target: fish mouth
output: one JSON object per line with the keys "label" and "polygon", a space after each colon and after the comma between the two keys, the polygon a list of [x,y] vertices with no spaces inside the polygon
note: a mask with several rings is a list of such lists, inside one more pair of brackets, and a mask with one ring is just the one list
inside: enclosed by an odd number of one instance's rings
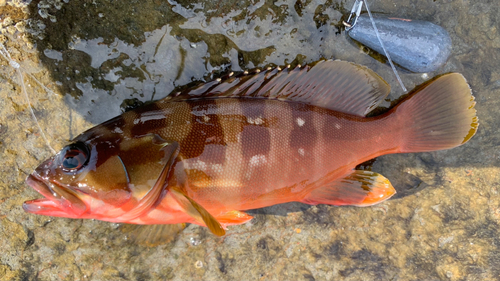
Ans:
{"label": "fish mouth", "polygon": [[22,207],[26,212],[35,214],[59,217],[79,218],[86,212],[87,208],[86,204],[81,200],[72,192],[56,183],[52,183],[48,182],[35,173],[27,176],[26,183],[46,198],[36,199],[24,202]]}

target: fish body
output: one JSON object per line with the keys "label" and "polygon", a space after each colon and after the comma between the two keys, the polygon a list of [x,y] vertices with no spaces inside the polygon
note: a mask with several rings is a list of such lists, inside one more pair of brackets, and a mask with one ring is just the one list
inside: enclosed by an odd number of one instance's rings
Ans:
{"label": "fish body", "polygon": [[26,202],[23,206],[26,211],[38,214],[76,218],[90,218],[113,222],[140,224],[172,224],[188,222],[206,226],[217,235],[223,235],[225,226],[244,223],[253,217],[241,211],[295,201],[311,204],[370,206],[388,199],[396,192],[388,180],[378,173],[352,170],[360,163],[383,154],[439,150],[457,146],[469,140],[477,129],[474,100],[462,75],[450,74],[439,78],[385,114],[374,117],[364,117],[389,93],[389,87],[382,79],[368,69],[346,62],[326,61],[315,66],[282,71],[271,71],[208,83],[180,94],[125,113],[93,128],[76,137],[70,145],[38,167],[26,181],[46,198]]}
{"label": "fish body", "polygon": [[[97,137],[100,143],[106,137],[114,145],[101,149],[109,155],[117,155],[124,149],[119,142],[129,133],[128,139],[135,139],[154,134],[169,142],[180,143],[179,160],[173,167],[173,174],[177,177],[169,185],[183,186],[188,196],[202,205],[211,213],[220,214],[234,210],[248,210],[293,201],[301,201],[311,191],[349,174],[357,164],[380,155],[381,151],[397,152],[399,145],[390,132],[395,123],[390,123],[390,118],[373,118],[367,122],[360,117],[351,116],[313,106],[265,99],[229,99],[198,100],[191,102],[162,102],[155,104],[142,113],[131,111],[101,126],[102,133],[92,136],[83,135],[77,139],[88,140]],[[146,159],[157,164],[140,173],[150,179],[156,179],[164,164],[161,160],[162,155],[158,153],[157,158],[152,161],[155,155],[151,155]],[[143,217],[133,223],[162,223],[162,219]],[[159,209],[171,206],[167,198],[160,203]],[[183,178],[184,183],[177,182],[177,178]],[[139,122],[135,126],[133,120],[145,120]],[[169,123],[178,123],[170,126],[165,125]],[[173,116],[167,112],[177,112]],[[171,115],[175,120],[168,120]],[[114,133],[106,135],[105,131]],[[137,152],[138,158],[143,156]],[[340,200],[337,205],[343,205]]]}

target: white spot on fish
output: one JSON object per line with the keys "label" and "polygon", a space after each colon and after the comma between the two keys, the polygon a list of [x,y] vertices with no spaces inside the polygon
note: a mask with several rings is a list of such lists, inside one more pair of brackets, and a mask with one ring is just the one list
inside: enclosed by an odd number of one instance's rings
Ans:
{"label": "white spot on fish", "polygon": [[223,171],[223,165],[221,164],[212,164],[212,166],[211,166],[213,171],[216,173],[222,173]]}
{"label": "white spot on fish", "polygon": [[[166,111],[168,112],[162,111],[162,113],[158,113],[158,111],[152,111],[150,112],[146,112],[142,113],[140,119],[139,117],[141,123],[144,123],[151,120],[160,120],[165,118],[165,115],[170,113],[172,111]],[[135,119],[134,122],[135,124]]]}
{"label": "white spot on fish", "polygon": [[249,162],[251,167],[254,167],[259,166],[263,164],[267,163],[267,159],[266,159],[265,155],[261,154],[256,155],[252,156]]}
{"label": "white spot on fish", "polygon": [[[112,132],[115,133],[123,133],[123,130],[121,128],[117,127],[116,126]],[[135,120],[134,121],[135,123]]]}
{"label": "white spot on fish", "polygon": [[253,118],[249,117],[247,118],[247,122],[250,124],[258,125],[262,125],[264,122],[263,118],[260,115],[259,117]]}
{"label": "white spot on fish", "polygon": [[335,124],[336,129],[340,129],[341,127],[341,125],[337,123],[338,124]]}
{"label": "white spot on fish", "polygon": [[302,156],[306,155],[305,154],[305,150],[303,148],[299,148],[298,151],[298,153]]}
{"label": "white spot on fish", "polygon": [[195,169],[199,170],[204,171],[207,169],[207,166],[206,162],[199,160],[197,160],[197,161],[190,164],[189,167],[191,169]]}
{"label": "white spot on fish", "polygon": [[203,118],[204,122],[209,122],[210,121],[210,117],[206,115],[204,115]]}
{"label": "white spot on fish", "polygon": [[305,124],[305,120],[299,117],[296,119],[296,121],[299,127],[301,127]]}

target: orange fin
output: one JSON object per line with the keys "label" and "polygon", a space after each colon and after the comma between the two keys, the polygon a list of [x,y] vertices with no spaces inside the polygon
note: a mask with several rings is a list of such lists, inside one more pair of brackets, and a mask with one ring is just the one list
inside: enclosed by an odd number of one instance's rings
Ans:
{"label": "orange fin", "polygon": [[171,242],[177,235],[181,231],[186,227],[186,224],[182,223],[178,224],[152,225],[143,225],[125,224],[121,226],[122,232],[126,233],[128,237],[132,242],[142,246],[153,247]]}
{"label": "orange fin", "polygon": [[150,210],[151,206],[156,203],[161,194],[164,189],[166,184],[167,178],[171,170],[171,167],[178,154],[179,149],[179,145],[177,142],[167,143],[166,142],[160,146],[162,146],[161,150],[164,150],[165,154],[168,158],[166,163],[163,168],[154,185],[143,198],[141,198],[137,205],[126,213],[120,216],[120,221],[130,221],[142,215]]}
{"label": "orange fin", "polygon": [[247,213],[235,210],[233,210],[225,213],[216,217],[217,221],[224,225],[237,225],[245,223],[253,219],[253,216],[247,214]]}
{"label": "orange fin", "polygon": [[386,200],[395,194],[396,191],[387,178],[377,173],[369,171],[357,170],[345,178],[339,179],[326,186],[313,190],[300,202],[312,205],[321,204],[340,205],[370,206]]}
{"label": "orange fin", "polygon": [[225,235],[225,230],[217,220],[202,206],[193,200],[180,190],[173,188],[169,190],[169,191],[186,213],[195,219],[199,223],[206,225],[212,233],[218,236],[222,236]]}
{"label": "orange fin", "polygon": [[183,101],[195,99],[224,98],[236,97],[241,98],[264,98],[285,100],[313,105],[353,115],[364,116],[375,108],[390,92],[390,86],[379,76],[368,68],[348,62],[347,61],[321,61],[312,66],[298,67],[292,70],[288,68],[281,69],[277,68],[256,73],[230,77],[220,82],[216,80],[166,98],[165,101]]}
{"label": "orange fin", "polygon": [[427,84],[393,109],[402,123],[403,131],[400,135],[403,137],[401,145],[401,152],[419,152],[432,151],[452,148],[460,145],[466,142],[476,133],[478,126],[478,118],[474,107],[475,103],[470,87],[463,76],[458,73],[450,73],[442,76]]}

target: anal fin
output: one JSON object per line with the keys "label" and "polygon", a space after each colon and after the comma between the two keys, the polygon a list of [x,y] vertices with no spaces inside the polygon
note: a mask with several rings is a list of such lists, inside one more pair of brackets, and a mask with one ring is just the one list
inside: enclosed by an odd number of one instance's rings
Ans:
{"label": "anal fin", "polygon": [[318,188],[309,193],[301,202],[312,205],[321,204],[338,205],[370,206],[386,200],[395,194],[396,191],[387,178],[377,173],[369,171],[356,170],[348,176],[337,180],[323,187]]}
{"label": "anal fin", "polygon": [[235,210],[233,210],[225,213],[216,217],[217,221],[224,225],[237,225],[245,223],[253,219],[253,216],[247,214],[247,213]]}

